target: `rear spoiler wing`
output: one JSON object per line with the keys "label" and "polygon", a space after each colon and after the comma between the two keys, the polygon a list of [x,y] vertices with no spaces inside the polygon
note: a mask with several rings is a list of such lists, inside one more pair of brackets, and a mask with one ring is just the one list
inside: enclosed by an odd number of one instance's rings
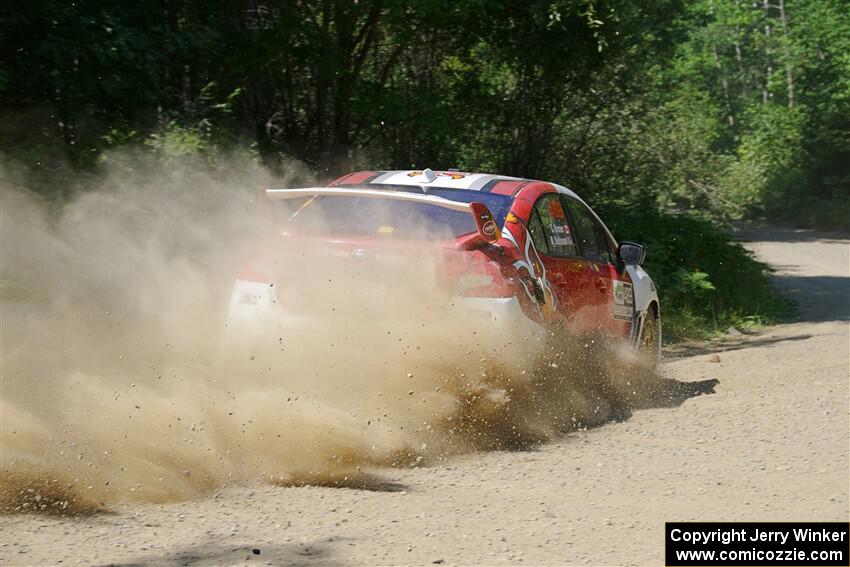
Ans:
{"label": "rear spoiler wing", "polygon": [[265,189],[265,195],[269,200],[283,200],[324,196],[343,196],[402,201],[417,203],[428,204],[460,212],[466,212],[472,215],[480,236],[487,242],[495,242],[501,238],[501,233],[490,210],[485,204],[478,202],[467,203],[455,201],[432,195],[412,193],[402,191],[333,187],[313,187],[309,188],[281,189]]}

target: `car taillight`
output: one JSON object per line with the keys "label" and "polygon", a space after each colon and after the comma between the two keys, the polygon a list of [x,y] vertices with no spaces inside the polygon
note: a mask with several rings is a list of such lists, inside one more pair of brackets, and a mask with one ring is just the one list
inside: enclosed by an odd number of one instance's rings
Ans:
{"label": "car taillight", "polygon": [[460,296],[471,297],[510,297],[514,295],[514,289],[510,282],[502,275],[500,267],[497,263],[490,261],[475,263],[455,280],[455,293]]}

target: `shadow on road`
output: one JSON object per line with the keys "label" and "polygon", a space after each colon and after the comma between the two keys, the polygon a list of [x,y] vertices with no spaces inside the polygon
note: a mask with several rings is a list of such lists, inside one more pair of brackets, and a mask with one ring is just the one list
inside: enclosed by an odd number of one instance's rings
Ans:
{"label": "shadow on road", "polygon": [[631,418],[634,411],[659,408],[673,408],[681,406],[685,401],[698,396],[714,394],[718,379],[708,379],[697,381],[681,381],[670,378],[658,378],[650,384],[645,385],[640,392],[634,396],[622,395],[609,400],[610,410],[607,416],[595,422],[591,421],[580,424],[585,428],[592,428],[601,427],[613,422],[622,422]]}
{"label": "shadow on road", "polygon": [[794,320],[805,322],[850,321],[850,277],[834,276],[813,276],[786,274],[773,275],[773,279],[778,289],[796,302],[798,306],[798,313]]}
{"label": "shadow on road", "polygon": [[734,232],[734,237],[740,241],[783,242],[793,243],[800,242],[812,242],[845,243],[850,238],[850,234],[846,234],[838,232],[822,232],[809,229],[800,229],[787,227],[767,226],[763,227],[753,226],[738,227]]}
{"label": "shadow on road", "polygon": [[332,557],[328,541],[321,542],[280,544],[263,544],[240,546],[225,546],[213,543],[195,545],[169,554],[145,556],[131,562],[104,564],[100,567],[138,567],[150,565],[201,567],[206,566],[229,565],[271,564],[276,565],[301,566],[324,564],[340,565],[339,557]]}
{"label": "shadow on road", "polygon": [[771,345],[787,341],[809,340],[813,335],[809,334],[800,334],[791,336],[779,337],[768,337],[758,338],[747,336],[740,339],[731,339],[727,338],[715,342],[685,343],[676,345],[669,350],[665,350],[665,358],[669,360],[738,350],[746,348],[754,348]]}
{"label": "shadow on road", "polygon": [[373,492],[403,492],[409,490],[408,486],[400,483],[388,481],[384,478],[378,475],[359,472],[357,475],[347,476],[341,478],[325,479],[319,479],[307,478],[294,482],[289,481],[280,485],[285,487],[294,486],[314,486],[344,489],[363,490]]}
{"label": "shadow on road", "polygon": [[798,307],[797,314],[792,320],[807,322],[850,321],[850,264],[847,253],[850,248],[850,235],[780,227],[763,227],[744,226],[736,231],[735,236],[763,259],[768,258],[775,272],[773,278],[777,290],[797,303]]}
{"label": "shadow on road", "polygon": [[632,405],[632,409],[670,408],[682,405],[686,400],[703,395],[714,394],[716,385],[720,382],[717,378],[690,382],[684,382],[673,379],[663,378],[653,387],[650,395],[646,400],[638,402]]}

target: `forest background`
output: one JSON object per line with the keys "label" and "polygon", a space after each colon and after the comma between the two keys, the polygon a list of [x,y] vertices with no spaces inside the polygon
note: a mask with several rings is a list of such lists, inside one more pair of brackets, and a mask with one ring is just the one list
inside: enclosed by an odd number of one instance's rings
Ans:
{"label": "forest background", "polygon": [[[88,188],[120,151],[141,154],[165,169],[187,161],[212,171],[244,160],[290,180],[299,176],[326,181],[354,169],[456,168],[551,180],[571,187],[602,212],[617,237],[648,244],[647,266],[660,286],[667,335],[688,337],[777,320],[790,312],[770,284],[767,267],[753,260],[732,238],[730,227],[743,220],[840,230],[850,229],[850,4],[845,0],[350,0],[160,0],[152,2],[121,0],[13,0],[0,16],[0,180],[14,178],[61,215],[63,205]],[[13,274],[2,274],[3,293],[20,296]]]}

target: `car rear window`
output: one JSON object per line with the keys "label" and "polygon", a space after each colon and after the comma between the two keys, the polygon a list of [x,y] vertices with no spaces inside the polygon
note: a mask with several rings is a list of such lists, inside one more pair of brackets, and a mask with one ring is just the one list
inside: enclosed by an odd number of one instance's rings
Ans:
{"label": "car rear window", "polygon": [[[289,202],[276,201],[284,207],[277,210],[280,222],[297,233],[360,236],[372,235],[405,239],[430,238],[454,238],[477,231],[477,229],[471,213],[460,212],[429,204],[359,197],[326,195]],[[464,203],[481,202],[488,206],[499,226],[503,225],[513,200],[510,196],[483,192],[452,189],[430,188],[426,194]],[[423,194],[419,188],[404,186],[362,186],[360,188],[385,189]]]}

